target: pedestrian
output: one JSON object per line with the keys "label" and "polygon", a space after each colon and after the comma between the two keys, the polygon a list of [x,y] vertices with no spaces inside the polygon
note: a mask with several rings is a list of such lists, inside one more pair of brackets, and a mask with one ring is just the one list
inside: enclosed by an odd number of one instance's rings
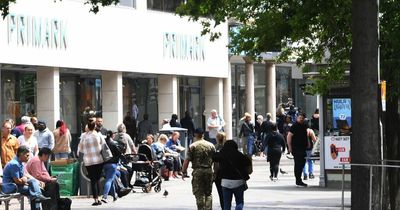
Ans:
{"label": "pedestrian", "polygon": [[243,153],[249,156],[251,158],[254,153],[255,133],[254,126],[252,122],[251,121],[251,116],[250,114],[246,112],[244,117],[241,118],[242,121],[244,121],[241,126],[239,134],[239,138],[242,138],[242,143]]}
{"label": "pedestrian", "polygon": [[23,134],[24,135],[19,136],[18,139],[19,145],[25,145],[30,151],[30,158],[32,158],[37,155],[39,151],[38,147],[38,143],[36,137],[33,135],[34,131],[34,126],[30,123],[28,124],[26,124],[24,128],[25,130]]}
{"label": "pedestrian", "polygon": [[296,180],[296,185],[302,187],[307,187],[307,184],[304,183],[301,178],[302,172],[305,164],[306,150],[309,146],[307,139],[307,125],[303,122],[306,117],[304,113],[300,113],[297,117],[296,121],[291,127],[287,137],[289,152],[293,155],[294,159],[294,169]]}
{"label": "pedestrian", "polygon": [[93,194],[94,202],[91,206],[97,206],[102,204],[98,198],[100,186],[100,179],[102,175],[103,165],[104,162],[101,154],[102,144],[106,142],[101,141],[100,135],[98,135],[95,129],[95,121],[89,121],[87,127],[88,131],[81,135],[81,140],[79,143],[77,153],[83,153],[83,161],[87,170],[90,181],[91,186],[91,190]]}
{"label": "pedestrian", "polygon": [[242,210],[244,206],[244,191],[247,190],[247,185],[246,181],[251,177],[249,177],[251,166],[251,161],[249,157],[238,151],[238,146],[236,142],[232,140],[225,141],[225,143],[221,151],[215,155],[214,160],[219,163],[221,174],[221,183],[223,194],[224,206],[223,210],[229,210],[231,209],[233,194],[235,198],[236,205],[235,210]]}
{"label": "pedestrian", "polygon": [[69,155],[71,151],[70,144],[72,140],[71,134],[65,122],[59,119],[56,123],[56,128],[53,132],[53,133],[55,140],[55,145],[53,149],[53,151],[56,160],[61,159],[68,159]]}
{"label": "pedestrian", "polygon": [[9,161],[10,161],[16,156],[19,145],[18,139],[15,136],[11,135],[12,128],[12,124],[8,121],[5,121],[2,126],[2,130],[1,135],[2,135],[1,148],[1,159],[2,167],[4,168]]}
{"label": "pedestrian", "polygon": [[58,210],[58,202],[57,202],[60,198],[59,188],[59,184],[57,181],[57,177],[51,177],[45,167],[45,164],[51,156],[52,152],[49,148],[41,148],[37,156],[33,157],[32,156],[26,165],[26,171],[33,177],[38,181],[44,183],[44,190],[43,195],[51,198],[51,200],[46,201],[42,202],[43,210]]}
{"label": "pedestrian", "polygon": [[270,177],[271,181],[277,181],[278,177],[277,179],[279,169],[279,165],[282,153],[285,151],[285,144],[283,136],[278,132],[276,123],[272,123],[271,127],[272,131],[267,140],[268,144],[267,160],[270,164]]}
{"label": "pedestrian", "polygon": [[307,136],[308,146],[306,150],[306,160],[305,165],[303,169],[303,179],[306,180],[309,178],[312,179],[314,179],[313,169],[314,167],[314,160],[311,159],[312,155],[314,144],[317,140],[317,139],[313,130],[314,129],[307,128]]}
{"label": "pedestrian", "polygon": [[122,155],[121,151],[117,148],[117,145],[115,141],[112,140],[113,132],[110,130],[111,131],[107,131],[105,140],[107,145],[110,149],[112,153],[113,157],[109,160],[105,162],[104,161],[103,171],[105,175],[105,183],[103,189],[103,195],[101,201],[104,203],[108,203],[108,199],[107,198],[109,194],[110,193],[113,198],[113,202],[117,200],[116,190],[114,184],[113,186],[113,182],[116,177],[117,169],[117,165],[120,160],[121,155]]}
{"label": "pedestrian", "polygon": [[143,116],[143,120],[139,122],[138,127],[138,135],[135,144],[137,145],[141,143],[141,141],[145,140],[147,134],[153,134],[152,124],[151,123],[148,119],[149,119],[149,115],[148,114],[144,114]]}
{"label": "pedestrian", "polygon": [[169,122],[170,126],[173,127],[181,127],[181,125],[178,121],[178,115],[176,114],[172,114],[171,119]]}
{"label": "pedestrian", "polygon": [[[222,172],[220,169],[219,164],[218,162],[214,162],[214,177],[215,186],[216,186],[219,198],[221,209],[224,209],[224,205],[222,188],[221,184],[222,176]],[[216,150],[216,154],[222,150],[223,146],[226,141],[226,136],[224,132],[219,132],[216,137],[217,143],[215,146]]]}
{"label": "pedestrian", "polygon": [[40,210],[40,202],[51,199],[42,195],[39,183],[36,179],[30,178],[28,176],[25,172],[25,165],[28,161],[30,152],[26,146],[22,146],[17,149],[16,155],[5,167],[3,173],[2,187],[2,191],[7,194],[18,192],[24,195],[29,197],[30,200],[31,210]]}
{"label": "pedestrian", "polygon": [[[53,150],[54,149],[55,141],[54,137],[53,132],[48,129],[45,121],[39,121],[37,126],[38,128],[39,129],[35,131],[34,135],[37,139],[39,150],[45,147],[51,149],[49,150]],[[50,166],[50,158],[45,164],[46,167],[49,172]]]}
{"label": "pedestrian", "polygon": [[187,145],[190,145],[192,142],[194,134],[195,126],[192,117],[190,115],[189,111],[185,111],[185,117],[180,120],[181,126],[182,128],[186,128],[187,130],[188,141]]}
{"label": "pedestrian", "polygon": [[223,132],[224,130],[225,122],[221,116],[219,115],[215,109],[213,109],[212,111],[211,109],[211,114],[207,121],[207,127],[209,131],[209,139],[211,143],[216,144],[216,136],[218,133],[219,132]]}
{"label": "pedestrian", "polygon": [[187,169],[190,161],[192,164],[193,171],[192,174],[192,191],[195,196],[198,210],[212,210],[212,194],[213,172],[212,166],[213,162],[213,157],[215,153],[215,148],[213,144],[203,139],[203,131],[200,127],[195,130],[195,135],[198,135],[198,139],[190,145],[187,154],[186,158],[184,162],[182,171],[184,176],[187,176]]}
{"label": "pedestrian", "polygon": [[96,120],[96,131],[105,137],[107,134],[107,130],[103,125],[103,118],[99,117],[97,117]]}

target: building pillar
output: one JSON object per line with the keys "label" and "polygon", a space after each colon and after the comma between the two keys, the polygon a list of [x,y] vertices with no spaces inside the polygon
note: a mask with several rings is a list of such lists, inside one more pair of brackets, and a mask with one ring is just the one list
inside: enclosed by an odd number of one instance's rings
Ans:
{"label": "building pillar", "polygon": [[123,102],[122,95],[123,97],[122,76],[122,72],[106,71],[102,71],[102,111],[103,123],[104,127],[110,130],[116,130],[118,124],[123,122]]}
{"label": "building pillar", "polygon": [[276,100],[276,75],[275,62],[272,60],[265,60],[266,72],[266,92],[265,90],[266,96],[266,111],[267,113],[271,113],[272,117],[271,119],[272,121],[276,121],[276,107],[277,109]]}
{"label": "building pillar", "polygon": [[[158,106],[159,114],[158,118],[160,122],[162,119],[170,119],[172,114],[178,114],[178,87],[177,76],[175,75],[159,75],[158,78]],[[161,130],[161,122],[159,123],[159,127]]]}
{"label": "building pillar", "polygon": [[139,11],[146,11],[147,9],[147,1],[142,1],[138,0],[140,1],[136,1],[136,9]]}
{"label": "building pillar", "polygon": [[50,130],[54,130],[56,121],[60,119],[60,92],[59,81],[60,83],[59,74],[59,68],[55,67],[38,67],[37,72],[37,115],[38,119],[46,122],[47,126]]}
{"label": "building pillar", "polygon": [[231,74],[231,65],[229,65],[228,76],[227,78],[223,79],[224,83],[223,88],[223,94],[224,114],[224,119],[226,123],[225,128],[226,139],[233,139],[233,134],[232,136],[233,131],[232,126],[232,93]]}
{"label": "building pillar", "polygon": [[[223,79],[221,78],[205,78],[204,82],[205,104],[205,109],[203,115],[204,113],[206,122],[210,115],[211,110],[215,109],[220,116],[226,121],[226,116],[224,115],[223,96]],[[208,132],[208,129],[206,125],[206,129]]]}
{"label": "building pillar", "polygon": [[245,89],[246,97],[245,108],[245,112],[249,112],[252,117],[252,121],[254,124],[255,120],[255,105],[254,88],[255,90],[254,83],[254,63],[252,59],[248,57],[244,57],[245,63]]}

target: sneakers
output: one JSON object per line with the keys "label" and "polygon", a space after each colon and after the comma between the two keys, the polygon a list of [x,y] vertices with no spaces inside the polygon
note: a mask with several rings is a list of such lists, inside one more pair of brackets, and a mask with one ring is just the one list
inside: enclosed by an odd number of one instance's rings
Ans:
{"label": "sneakers", "polygon": [[101,201],[102,202],[106,204],[107,202],[108,204],[108,200],[106,198],[102,198]]}
{"label": "sneakers", "polygon": [[308,180],[308,176],[306,175],[305,174],[303,180]]}
{"label": "sneakers", "polygon": [[269,177],[272,182],[273,180],[273,176],[272,175]]}
{"label": "sneakers", "polygon": [[296,182],[296,186],[301,187],[307,187],[308,185],[303,182]]}
{"label": "sneakers", "polygon": [[279,178],[275,177],[271,180],[274,182],[278,181],[278,179]]}
{"label": "sneakers", "polygon": [[52,199],[50,197],[46,197],[42,195],[37,196],[39,197],[34,198],[35,203],[36,202],[40,202]]}
{"label": "sneakers", "polygon": [[311,174],[313,173],[309,174],[309,179],[314,179],[315,178],[313,174]]}

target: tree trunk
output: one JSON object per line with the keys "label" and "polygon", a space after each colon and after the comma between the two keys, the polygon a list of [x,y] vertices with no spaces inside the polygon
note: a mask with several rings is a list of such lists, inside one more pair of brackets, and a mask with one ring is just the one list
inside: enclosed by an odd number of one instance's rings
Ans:
{"label": "tree trunk", "polygon": [[[377,15],[378,9],[376,0],[352,0],[352,46],[351,59],[350,82],[352,101],[352,127],[351,154],[351,163],[380,164],[380,133],[378,119],[378,73],[377,69],[378,65],[378,46]],[[360,166],[352,166],[351,185],[352,189],[351,196],[352,209],[369,209],[370,194],[369,183],[369,168]],[[372,192],[372,209],[380,209],[380,169],[373,170]]]}

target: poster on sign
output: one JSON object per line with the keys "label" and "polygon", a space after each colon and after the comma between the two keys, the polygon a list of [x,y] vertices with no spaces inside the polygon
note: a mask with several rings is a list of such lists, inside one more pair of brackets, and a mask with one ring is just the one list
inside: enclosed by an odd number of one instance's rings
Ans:
{"label": "poster on sign", "polygon": [[[341,163],[350,163],[350,136],[325,136],[324,140],[325,156],[325,169],[342,169],[342,167]],[[350,169],[350,165],[346,165],[345,169]]]}

